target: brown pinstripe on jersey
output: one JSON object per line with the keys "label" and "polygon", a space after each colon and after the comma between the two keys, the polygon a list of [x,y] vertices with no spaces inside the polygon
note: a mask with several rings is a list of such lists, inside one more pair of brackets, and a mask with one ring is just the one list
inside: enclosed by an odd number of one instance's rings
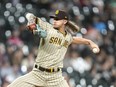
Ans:
{"label": "brown pinstripe on jersey", "polygon": [[53,67],[63,67],[63,59],[67,50],[67,49],[70,44],[72,40],[72,38],[71,34],[67,32],[67,35],[65,36],[57,30],[53,28],[54,27],[50,24],[41,20],[40,18],[37,19],[39,20],[38,23],[40,26],[42,28],[47,30],[47,37],[44,39],[45,43],[46,44],[42,45],[42,38],[41,40],[39,48],[38,53],[36,60],[36,63],[41,66],[48,68]]}
{"label": "brown pinstripe on jersey", "polygon": [[[42,38],[40,44],[38,51],[38,56],[37,54],[36,62],[37,64],[42,66],[43,67],[48,67],[46,68],[55,67],[63,67],[63,59],[68,47],[72,40],[72,38],[71,34],[67,32],[67,35],[66,36],[62,36],[64,35],[62,34],[57,30],[53,29],[52,25],[50,25],[50,24],[39,19],[39,23],[40,27],[47,30],[47,37],[43,40]],[[69,87],[66,81],[63,77],[62,75],[62,71],[52,73],[44,72],[41,71],[36,68],[32,68],[34,69],[29,73],[25,75],[20,77],[17,79],[7,87]],[[45,43],[44,44],[41,42],[45,41]]]}

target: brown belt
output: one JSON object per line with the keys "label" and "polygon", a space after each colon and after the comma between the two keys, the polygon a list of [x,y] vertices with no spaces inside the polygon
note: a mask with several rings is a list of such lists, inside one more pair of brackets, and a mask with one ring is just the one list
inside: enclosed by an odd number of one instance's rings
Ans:
{"label": "brown belt", "polygon": [[36,63],[34,66],[34,67],[42,71],[51,72],[49,73],[56,72],[57,72],[61,70],[61,68],[52,68],[48,69],[37,65]]}

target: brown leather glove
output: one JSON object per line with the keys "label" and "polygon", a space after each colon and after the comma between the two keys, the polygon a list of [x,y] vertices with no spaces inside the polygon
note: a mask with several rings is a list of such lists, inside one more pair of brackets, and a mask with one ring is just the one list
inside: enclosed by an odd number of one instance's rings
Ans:
{"label": "brown leather glove", "polygon": [[33,24],[27,25],[28,30],[32,31],[33,33],[33,30],[36,30],[36,24],[34,22]]}
{"label": "brown leather glove", "polygon": [[27,26],[28,30],[32,31],[33,33],[33,29],[34,31],[36,29],[36,25],[35,20],[36,22],[36,16],[33,16],[35,15],[31,13],[27,13],[26,16],[26,18],[28,22],[27,21]]}

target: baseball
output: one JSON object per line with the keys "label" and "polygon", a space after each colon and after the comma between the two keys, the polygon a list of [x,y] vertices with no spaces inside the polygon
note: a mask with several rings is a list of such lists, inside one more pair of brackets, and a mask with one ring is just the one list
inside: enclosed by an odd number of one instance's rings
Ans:
{"label": "baseball", "polygon": [[93,48],[93,53],[98,53],[98,49],[97,48]]}

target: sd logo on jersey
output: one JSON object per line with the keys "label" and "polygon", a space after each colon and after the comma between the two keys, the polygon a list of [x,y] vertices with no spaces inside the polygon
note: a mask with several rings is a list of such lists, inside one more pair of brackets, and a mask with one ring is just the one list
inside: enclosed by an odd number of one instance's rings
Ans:
{"label": "sd logo on jersey", "polygon": [[[51,37],[49,43],[60,45],[61,45],[62,41],[63,40],[57,37]],[[69,44],[69,43],[66,39],[62,45],[63,46],[67,48]]]}
{"label": "sd logo on jersey", "polygon": [[58,44],[56,45],[61,45],[62,39],[61,39],[57,37],[51,37],[49,43]]}

